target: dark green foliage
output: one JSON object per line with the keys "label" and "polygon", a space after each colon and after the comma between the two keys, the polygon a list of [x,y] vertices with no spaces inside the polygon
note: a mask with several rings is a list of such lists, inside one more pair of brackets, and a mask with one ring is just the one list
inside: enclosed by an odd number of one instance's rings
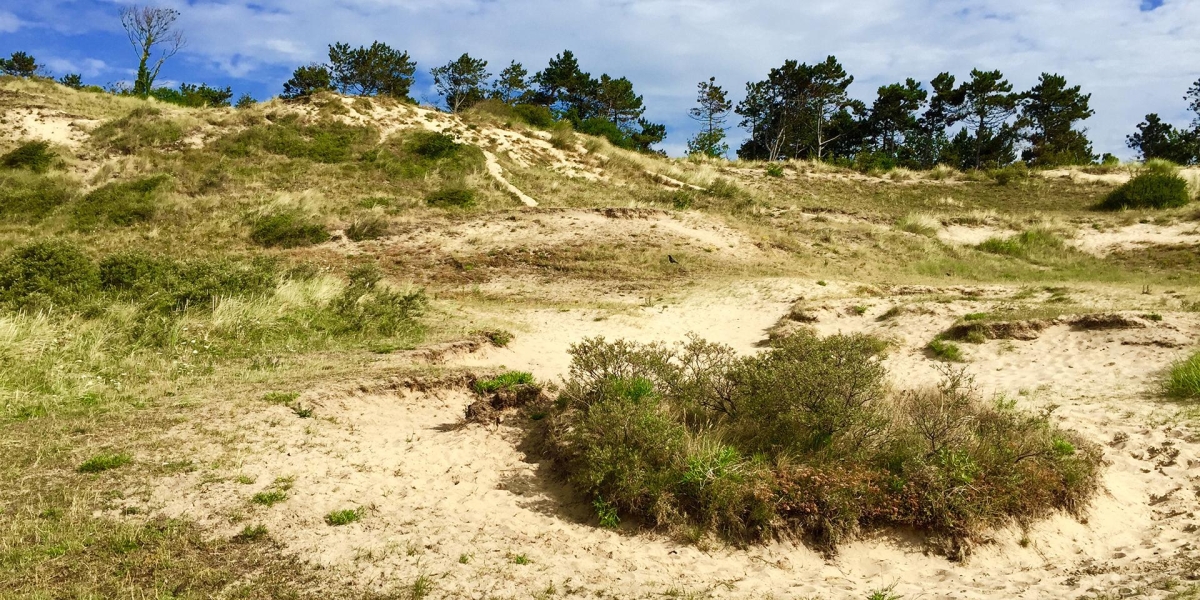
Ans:
{"label": "dark green foliage", "polygon": [[450,111],[456,113],[468,108],[484,99],[486,95],[484,85],[491,75],[487,70],[487,61],[473,58],[465,53],[457,59],[430,71],[439,94],[445,98],[446,104]]}
{"label": "dark green foliage", "polygon": [[1020,125],[1031,129],[1028,138],[1031,147],[1024,151],[1022,158],[1032,166],[1088,165],[1094,162],[1096,157],[1084,132],[1073,128],[1076,122],[1090,118],[1095,113],[1089,106],[1091,94],[1081,94],[1080,86],[1068,87],[1065,78],[1056,74],[1043,73],[1037,85],[1021,96],[1021,110]]}
{"label": "dark green foliage", "polygon": [[113,254],[102,260],[99,267],[101,285],[106,292],[137,302],[147,309],[163,312],[179,311],[211,305],[219,297],[252,297],[270,293],[275,287],[279,277],[278,268],[274,262],[263,260],[244,262],[229,259],[180,261],[169,257],[152,255],[137,251]]}
{"label": "dark green foliage", "polygon": [[512,61],[509,66],[501,71],[488,94],[490,99],[498,100],[510,106],[529,93],[528,71],[518,62]]}
{"label": "dark green foliage", "polygon": [[457,143],[453,137],[442,133],[432,132],[420,132],[408,138],[407,148],[413,153],[421,157],[432,160],[437,160],[454,156],[463,145]]}
{"label": "dark green foliage", "polygon": [[38,64],[33,56],[21,51],[17,51],[12,53],[8,59],[0,58],[0,71],[7,75],[19,77],[32,77],[42,72],[42,66]]}
{"label": "dark green foliage", "polygon": [[142,107],[135,109],[125,116],[105,123],[92,132],[93,139],[110,148],[129,155],[145,147],[160,147],[178,143],[182,140],[184,133],[182,128],[176,123],[163,117],[159,109]]}
{"label": "dark green foliage", "polygon": [[298,67],[293,73],[292,78],[285,82],[281,99],[303,99],[322,91],[332,91],[334,88],[332,80],[332,75],[327,67],[317,64]]}
{"label": "dark green foliage", "polygon": [[215,88],[202,83],[198,85],[182,83],[178,90],[167,88],[157,88],[151,91],[149,96],[160,101],[181,106],[196,108],[207,107],[229,107],[232,96],[232,89],[228,86],[224,88]]}
{"label": "dark green foliage", "polygon": [[865,105],[849,97],[847,90],[854,80],[835,57],[829,56],[825,61],[810,66],[790,59],[780,67],[770,71],[766,80],[748,84],[745,99],[737,105],[736,112],[742,117],[741,126],[748,130],[750,137],[738,151],[739,157],[749,159],[814,158],[820,160],[828,156],[848,156],[853,153],[839,150],[833,146],[840,139],[849,138],[857,126],[852,115],[865,111]]}
{"label": "dark green foliage", "polygon": [[351,225],[346,228],[345,233],[346,237],[352,241],[356,242],[376,239],[382,237],[387,234],[388,224],[386,220],[375,217],[371,217],[354,221]]}
{"label": "dark green foliage", "polygon": [[86,299],[100,287],[99,270],[94,262],[77,246],[62,240],[53,240],[33,243],[17,248],[0,262],[0,301],[16,308],[43,308],[53,306],[72,306]]}
{"label": "dark green foliage", "polygon": [[524,122],[532,126],[544,129],[550,128],[554,125],[555,119],[551,110],[547,107],[538,105],[523,104],[514,107],[514,111],[520,118]]}
{"label": "dark green foliage", "polygon": [[887,390],[881,358],[882,342],[863,335],[820,337],[801,334],[778,340],[760,356],[738,357],[732,349],[695,339],[674,347],[589,339],[570,348],[574,360],[562,393],[533,434],[574,488],[588,496],[606,527],[628,514],[651,526],[716,532],[737,540],[760,540],[801,533],[829,551],[864,527],[892,525],[927,531],[946,544],[943,551],[960,558],[986,528],[1044,516],[1057,509],[1078,511],[1096,488],[1101,453],[1092,445],[1054,426],[1045,415],[1031,415],[978,401],[963,373],[948,371],[941,387],[895,395]]}
{"label": "dark green foliage", "polygon": [[81,463],[77,469],[80,473],[97,473],[121,467],[129,463],[132,459],[130,455],[126,453],[111,453],[105,452],[96,455]]}
{"label": "dark green foliage", "polygon": [[724,89],[715,83],[715,77],[711,77],[707,82],[698,83],[697,106],[689,111],[689,116],[700,124],[702,129],[697,135],[688,141],[688,154],[717,158],[723,158],[728,154],[729,146],[725,141],[726,133],[725,122],[733,108]]}
{"label": "dark green foliage", "polygon": [[328,241],[330,237],[324,226],[311,220],[301,212],[294,210],[283,210],[258,217],[251,224],[251,239],[260,246],[268,247],[293,248],[314,245]]}
{"label": "dark green foliage", "polygon": [[243,93],[239,98],[235,104],[234,107],[238,109],[244,109],[253,107],[257,104],[257,100],[249,93]]}
{"label": "dark green foliage", "polygon": [[1161,209],[1182,207],[1191,202],[1191,195],[1186,181],[1173,172],[1160,170],[1153,170],[1141,173],[1109,194],[1098,208],[1105,210],[1145,209]]}
{"label": "dark green foliage", "polygon": [[382,95],[406,99],[413,81],[416,65],[409,57],[408,53],[395,50],[386,44],[377,41],[368,47],[351,48],[346,42],[329,45],[329,61],[328,70],[332,77],[333,84],[344,94],[367,96]]}
{"label": "dark green foliage", "polygon": [[66,74],[59,78],[58,82],[62,85],[76,90],[80,90],[84,88],[84,85],[80,74]]}
{"label": "dark green foliage", "polygon": [[473,206],[475,201],[475,192],[471,189],[460,187],[448,187],[433,191],[426,195],[425,200],[428,205],[437,207],[448,208],[467,208]]}
{"label": "dark green foliage", "polygon": [[306,159],[322,163],[339,163],[349,161],[375,144],[379,135],[375,128],[349,125],[336,121],[324,121],[304,125],[295,114],[278,119],[273,123],[257,125],[225,138],[217,144],[225,155],[241,157],[252,156],[257,150],[291,158]]}
{"label": "dark green foliage", "polygon": [[39,174],[48,172],[59,160],[51,150],[48,142],[38,140],[25,143],[0,157],[0,166],[11,169],[26,169]]}
{"label": "dark green foliage", "polygon": [[1200,162],[1200,128],[1192,131],[1177,128],[1171,124],[1162,121],[1158,114],[1153,113],[1146,115],[1144,121],[1137,126],[1137,131],[1126,138],[1127,146],[1138,151],[1139,158],[1146,161],[1156,159],[1168,160],[1177,164],[1188,165]]}
{"label": "dark green foliage", "polygon": [[76,185],[71,181],[62,177],[39,175],[24,171],[0,171],[0,216],[6,219],[18,216],[39,219],[46,216],[59,206],[69,203],[78,193]]}
{"label": "dark green foliage", "polygon": [[243,543],[254,542],[266,537],[268,531],[266,527],[260,523],[256,525],[247,525],[241,532],[234,536],[233,541]]}
{"label": "dark green foliage", "polygon": [[160,192],[169,186],[171,179],[166,175],[158,175],[148,178],[126,182],[114,182],[96,189],[86,195],[74,207],[73,222],[76,227],[82,229],[91,229],[108,224],[120,226],[128,226],[150,220],[156,214]]}
{"label": "dark green foliage", "polygon": [[963,358],[961,350],[958,345],[944,340],[940,338],[936,338],[927,345],[927,350],[936,358],[940,360],[952,362],[962,362]]}

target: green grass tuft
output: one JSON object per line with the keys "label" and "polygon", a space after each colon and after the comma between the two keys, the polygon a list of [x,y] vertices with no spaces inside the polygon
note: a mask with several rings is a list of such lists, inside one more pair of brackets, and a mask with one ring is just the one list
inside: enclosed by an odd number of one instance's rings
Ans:
{"label": "green grass tuft", "polygon": [[164,117],[161,110],[148,107],[138,107],[123,117],[104,123],[92,132],[93,139],[111,149],[127,154],[131,154],[146,148],[169,146],[183,141],[184,129],[176,122]]}
{"label": "green grass tuft", "polygon": [[96,455],[86,460],[77,467],[77,470],[82,473],[97,473],[121,467],[133,461],[131,457],[128,453],[111,453],[105,452]]}
{"label": "green grass tuft", "polygon": [[511,388],[520,385],[531,385],[535,383],[535,380],[531,373],[525,372],[511,371],[502,374],[492,379],[484,380],[480,380],[475,383],[475,389],[481,393],[491,393],[499,390]]}
{"label": "green grass tuft", "polygon": [[1193,400],[1200,400],[1200,351],[1190,357],[1177,362],[1170,369],[1164,382],[1164,391],[1167,396],[1178,399]]}
{"label": "green grass tuft", "polygon": [[359,508],[334,511],[325,516],[325,522],[331,526],[340,526],[345,525],[359,521],[365,513],[364,509],[360,507]]}
{"label": "green grass tuft", "polygon": [[294,248],[314,245],[328,241],[331,236],[322,225],[314,222],[298,211],[286,210],[265,215],[254,220],[251,226],[250,239],[262,247]]}
{"label": "green grass tuft", "polygon": [[940,339],[935,338],[927,346],[927,350],[936,358],[940,360],[952,362],[963,362],[964,358],[960,347],[953,343]]}

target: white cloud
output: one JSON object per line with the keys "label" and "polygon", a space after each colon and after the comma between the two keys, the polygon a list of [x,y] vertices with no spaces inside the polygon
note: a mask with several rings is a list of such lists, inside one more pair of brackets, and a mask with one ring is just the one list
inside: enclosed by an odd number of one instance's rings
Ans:
{"label": "white cloud", "polygon": [[[488,59],[496,69],[516,58],[534,72],[565,47],[574,50],[586,70],[628,76],[646,97],[649,117],[672,125],[671,148],[680,148],[692,128],[685,114],[694,100],[695,83],[712,75],[738,98],[746,81],[760,79],[786,59],[814,62],[834,53],[857,79],[851,93],[869,102],[877,86],[910,77],[926,81],[943,70],[965,77],[973,67],[1002,70],[1020,90],[1033,84],[1042,71],[1058,72],[1091,93],[1096,116],[1086,123],[1099,150],[1129,155],[1122,141],[1147,111],[1177,120],[1184,119],[1183,92],[1200,74],[1200,1],[1170,0],[1153,12],[1140,12],[1138,0],[967,0],[888,0],[784,2],[763,0],[346,0],[336,3],[314,0],[201,0],[179,4],[189,43],[186,53],[238,77],[278,79],[281,71],[323,57],[326,44],[340,40],[361,44],[377,39],[409,51],[425,70],[465,52]],[[113,23],[80,23],[80,17],[67,17],[64,29],[112,28]],[[62,14],[74,15],[60,0],[46,0],[43,5],[58,5]]]}
{"label": "white cloud", "polygon": [[52,72],[65,74],[68,73],[76,73],[81,75],[86,78],[94,78],[110,70],[104,61],[90,58],[77,61],[62,58],[52,57],[45,60],[45,63]]}
{"label": "white cloud", "polygon": [[17,31],[21,27],[22,23],[15,15],[10,12],[4,11],[0,11],[0,33],[12,33]]}

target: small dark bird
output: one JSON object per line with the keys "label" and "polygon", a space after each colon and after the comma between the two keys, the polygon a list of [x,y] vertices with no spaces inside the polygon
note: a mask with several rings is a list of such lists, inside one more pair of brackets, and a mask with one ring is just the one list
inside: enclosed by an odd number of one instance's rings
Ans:
{"label": "small dark bird", "polygon": [[673,258],[673,256],[672,255],[668,255],[668,257],[669,263],[674,264],[679,264],[677,260]]}

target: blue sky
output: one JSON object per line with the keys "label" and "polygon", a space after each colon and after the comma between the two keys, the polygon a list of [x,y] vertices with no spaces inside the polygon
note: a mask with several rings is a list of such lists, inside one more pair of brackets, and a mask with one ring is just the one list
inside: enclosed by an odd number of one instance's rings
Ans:
{"label": "blue sky", "polygon": [[[410,52],[422,70],[413,95],[419,100],[437,101],[426,71],[465,52],[489,60],[495,72],[515,58],[535,72],[560,50],[573,49],[586,71],[629,77],[646,100],[649,117],[670,127],[665,149],[679,155],[695,128],[685,114],[695,100],[695,84],[713,75],[739,100],[747,81],[758,80],[787,59],[814,62],[834,53],[856,78],[851,94],[869,102],[878,86],[911,77],[924,81],[945,70],[964,78],[973,67],[1002,70],[1019,90],[1029,88],[1043,71],[1060,73],[1092,94],[1096,116],[1085,123],[1098,151],[1130,156],[1123,139],[1149,111],[1183,126],[1189,120],[1182,94],[1200,75],[1200,1],[1188,0],[811,0],[805,2],[753,0],[486,0],[162,0],[157,4],[178,9],[189,45],[163,69],[162,82],[207,82],[265,98],[278,93],[294,66],[322,59],[329,42],[367,44],[376,39]],[[0,0],[0,54],[29,51],[56,73],[81,72],[86,82],[103,84],[131,79],[137,61],[116,17],[122,0]]]}

